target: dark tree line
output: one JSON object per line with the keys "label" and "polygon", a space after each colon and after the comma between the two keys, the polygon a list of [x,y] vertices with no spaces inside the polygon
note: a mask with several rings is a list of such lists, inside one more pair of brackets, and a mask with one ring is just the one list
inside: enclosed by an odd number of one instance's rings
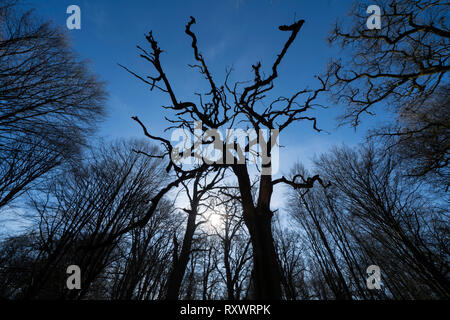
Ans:
{"label": "dark tree line", "polygon": [[[378,1],[383,10],[381,30],[366,30],[366,4],[361,2],[354,10],[354,21],[336,25],[329,40],[342,46],[344,59],[332,61],[325,75],[316,78],[315,89],[305,89],[267,101],[274,94],[279,67],[297,41],[306,20],[279,27],[281,44],[272,63],[264,69],[262,61],[251,66],[251,81],[232,81],[232,70],[228,70],[222,83],[217,82],[199,48],[200,41],[193,30],[195,19],[191,17],[184,30],[191,43],[194,66],[206,80],[206,92],[196,94],[198,101],[183,100],[165,71],[163,51],[151,31],[146,37],[147,47],[137,47],[152,69],[135,72],[122,67],[150,87],[167,94],[170,104],[166,106],[168,129],[183,129],[194,136],[197,129],[231,129],[235,123],[256,130],[278,130],[264,138],[248,138],[241,150],[236,140],[206,134],[196,143],[179,150],[172,142],[151,132],[137,116],[133,118],[147,139],[106,141],[94,137],[95,127],[104,115],[105,87],[74,54],[63,30],[38,20],[32,11],[23,11],[17,1],[0,1],[0,211],[27,223],[21,230],[7,233],[0,239],[0,297],[7,299],[55,299],[186,300],[311,299],[448,299],[450,295],[449,271],[448,184],[449,123],[448,82],[449,32],[445,12],[449,5],[439,1]],[[371,131],[364,144],[354,147],[338,146],[316,157],[310,169],[297,163],[287,175],[275,178],[271,156],[277,145],[277,134],[303,120],[320,134],[319,120],[308,113],[326,93],[345,107],[341,120],[357,127],[365,114],[372,115],[385,106],[395,117],[395,122]],[[220,159],[185,165],[175,160],[191,157],[201,159],[198,146],[224,150]],[[66,286],[68,265],[78,265],[82,272],[81,290],[69,290]],[[366,288],[367,266],[378,265],[381,270],[381,290]],[[273,204],[274,188],[283,186],[285,207],[275,211]],[[251,156],[260,156],[263,161],[252,169]],[[196,128],[193,121],[201,121],[203,128]]]}
{"label": "dark tree line", "polygon": [[[448,208],[441,206],[433,200],[427,191],[427,186],[420,182],[413,183],[409,178],[404,176],[403,169],[391,154],[386,155],[384,150],[374,146],[365,146],[355,150],[348,148],[337,148],[316,160],[316,169],[327,179],[332,182],[332,186],[324,190],[316,189],[306,193],[299,192],[294,195],[290,207],[290,212],[304,231],[305,238],[318,268],[312,271],[312,278],[321,278],[320,298],[347,299],[389,298],[406,299],[449,298],[448,260]],[[367,290],[364,281],[366,268],[372,264],[380,266],[382,272],[383,290],[377,291]]]}

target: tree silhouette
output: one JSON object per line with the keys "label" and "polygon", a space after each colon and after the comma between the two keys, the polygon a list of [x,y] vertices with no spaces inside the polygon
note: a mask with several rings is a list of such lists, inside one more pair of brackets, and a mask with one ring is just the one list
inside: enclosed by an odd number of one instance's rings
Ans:
{"label": "tree silhouette", "polygon": [[49,23],[39,23],[32,11],[22,12],[15,1],[1,1],[0,6],[0,207],[4,206],[30,188],[35,181],[65,161],[78,154],[87,137],[103,117],[104,111],[103,106],[106,95],[103,84],[89,70],[85,62],[80,62],[69,45],[66,34],[59,28]]}
{"label": "tree silhouette", "polygon": [[330,93],[334,100],[342,102],[346,109],[342,117],[343,122],[349,122],[356,127],[364,114],[374,115],[377,107],[382,106],[396,114],[396,123],[374,131],[374,136],[385,136],[388,148],[398,146],[399,155],[411,165],[407,173],[414,178],[431,178],[448,190],[449,122],[450,106],[448,99],[449,84],[448,79],[450,50],[449,52],[450,34],[448,20],[448,4],[442,1],[422,0],[384,0],[375,2],[383,9],[381,18],[382,26],[379,30],[370,30],[365,27],[367,16],[363,15],[366,11],[365,2],[358,2],[351,14],[352,19],[350,24],[337,24],[329,39],[330,43],[338,45],[345,51],[345,58],[332,60],[327,73],[330,77]]}
{"label": "tree silhouette", "polygon": [[[287,32],[289,36],[271,67],[271,72],[267,77],[262,76],[260,62],[252,66],[254,78],[248,87],[237,81],[232,87],[229,82],[230,69],[222,86],[218,86],[198,48],[198,39],[192,30],[195,20],[192,16],[185,29],[185,33],[192,39],[191,44],[196,64],[191,66],[199,71],[206,79],[210,90],[203,94],[198,94],[199,102],[180,100],[166,74],[160,58],[162,51],[151,32],[145,37],[150,46],[148,50],[138,46],[140,56],[151,64],[156,72],[155,76],[144,77],[125,67],[124,68],[153,89],[160,90],[168,95],[172,104],[163,108],[175,112],[176,119],[168,119],[170,125],[167,129],[183,129],[196,137],[195,121],[201,122],[203,131],[231,127],[237,122],[252,128],[257,132],[261,129],[276,130],[280,132],[297,121],[304,120],[312,122],[314,129],[318,131],[315,118],[304,115],[315,103],[316,98],[326,87],[327,80],[319,77],[320,87],[315,90],[306,89],[298,91],[290,97],[279,97],[265,107],[262,102],[266,94],[274,88],[274,81],[278,76],[278,67],[304,24],[304,20],[300,20],[290,25],[279,26],[279,30]],[[165,152],[156,156],[168,158],[167,170],[175,173],[177,177],[172,186],[176,186],[182,180],[190,179],[198,172],[203,172],[212,166],[217,170],[223,168],[231,170],[237,180],[243,209],[243,217],[252,241],[256,299],[281,299],[280,273],[271,228],[273,213],[270,208],[273,188],[276,184],[287,183],[297,188],[311,188],[315,181],[322,182],[318,176],[306,179],[300,176],[291,181],[284,178],[272,180],[272,151],[277,142],[276,134],[270,135],[265,142],[260,139],[249,139],[244,148],[239,148],[235,142],[217,137],[202,137],[197,145],[191,145],[181,151],[175,148],[169,140],[150,134],[145,125],[138,117],[132,117],[142,128],[145,135],[154,141],[161,143]],[[248,168],[249,160],[246,154],[257,143],[262,150],[257,155],[267,154],[261,165],[257,198],[253,198]],[[203,157],[198,151],[198,147],[213,145],[215,149],[224,150],[220,159],[210,163],[204,162],[193,168],[187,168],[173,159],[192,157],[199,159]],[[152,215],[150,210],[148,215],[140,223],[145,224],[146,219]],[[225,159],[234,159],[231,163]]]}

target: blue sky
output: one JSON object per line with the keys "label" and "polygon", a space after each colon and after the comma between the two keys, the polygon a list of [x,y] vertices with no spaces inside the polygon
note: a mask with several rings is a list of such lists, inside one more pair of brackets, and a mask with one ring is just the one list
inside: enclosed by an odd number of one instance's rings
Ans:
{"label": "blue sky", "polygon": [[[193,99],[193,93],[204,85],[204,80],[186,65],[194,62],[189,39],[184,32],[185,25],[192,14],[198,22],[193,28],[199,40],[199,47],[217,82],[224,81],[225,68],[233,66],[233,80],[252,80],[251,65],[260,60],[264,69],[268,71],[287,38],[287,33],[278,31],[278,25],[289,24],[296,19],[307,20],[281,65],[274,95],[291,96],[296,90],[308,87],[313,88],[318,84],[314,76],[324,72],[328,60],[340,54],[338,50],[329,46],[326,41],[327,36],[337,19],[345,20],[353,2],[346,0],[239,0],[205,1],[95,0],[83,1],[49,0],[43,1],[29,0],[30,6],[35,7],[38,15],[51,20],[58,25],[65,26],[67,17],[66,8],[73,3],[81,7],[81,30],[69,31],[75,49],[81,58],[90,60],[92,69],[106,82],[110,97],[107,103],[108,120],[100,124],[99,135],[109,138],[122,137],[143,137],[140,129],[130,117],[137,114],[153,133],[161,134],[167,125],[161,105],[168,104],[168,97],[156,91],[150,92],[148,87],[121,69],[116,63],[122,64],[144,75],[154,74],[150,65],[139,58],[136,45],[146,46],[144,35],[151,29],[164,52],[162,62],[168,76],[179,98],[185,100]],[[286,147],[281,150],[280,170],[286,174],[297,160],[308,163],[315,154],[326,151],[333,145],[344,143],[352,145],[362,142],[367,129],[381,125],[388,115],[379,114],[376,118],[367,118],[356,131],[348,126],[337,128],[336,118],[342,111],[342,106],[337,106],[322,98],[321,103],[328,105],[328,109],[312,112],[318,119],[318,126],[329,133],[316,133],[308,122],[301,122],[281,134],[280,143]]]}

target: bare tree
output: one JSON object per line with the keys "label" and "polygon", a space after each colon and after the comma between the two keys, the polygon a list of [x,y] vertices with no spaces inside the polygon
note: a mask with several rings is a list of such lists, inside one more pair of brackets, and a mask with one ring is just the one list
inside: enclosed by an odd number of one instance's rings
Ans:
{"label": "bare tree", "polygon": [[416,99],[415,103],[419,104],[420,108],[407,106],[403,108],[398,116],[398,123],[381,129],[374,130],[373,138],[381,137],[387,148],[395,150],[395,154],[399,160],[403,162],[406,168],[407,175],[413,179],[421,179],[429,182],[434,187],[436,191],[443,190],[447,191],[450,186],[450,170],[449,166],[450,144],[450,119],[448,115],[450,112],[450,99],[449,95],[450,85],[443,85],[430,97],[421,97]]}
{"label": "bare tree", "polygon": [[[171,104],[164,109],[175,112],[176,119],[169,120],[170,125],[168,129],[183,129],[194,136],[197,129],[201,130],[231,128],[235,122],[243,123],[257,132],[261,129],[276,130],[280,132],[297,121],[306,120],[312,122],[314,130],[321,131],[316,127],[316,118],[305,115],[312,108],[319,93],[325,90],[327,79],[318,78],[321,86],[315,90],[306,89],[298,91],[290,97],[280,97],[268,104],[262,103],[267,93],[274,88],[274,82],[278,75],[278,67],[304,24],[304,20],[300,20],[290,25],[279,26],[280,30],[289,34],[288,38],[271,67],[268,76],[263,76],[260,62],[252,66],[254,78],[247,87],[241,82],[230,85],[231,70],[227,71],[227,76],[223,85],[217,85],[197,45],[197,38],[192,30],[195,20],[192,16],[186,27],[185,32],[192,40],[192,47],[196,64],[192,67],[199,70],[206,79],[210,90],[203,94],[198,93],[199,102],[180,100],[162,65],[160,58],[162,50],[151,32],[145,37],[151,49],[139,48],[142,58],[149,62],[156,72],[155,76],[144,77],[124,67],[139,79],[149,85],[151,89],[157,89],[165,93],[170,97]],[[283,177],[273,181],[271,159],[272,151],[277,143],[277,132],[272,134],[266,139],[252,139],[242,148],[237,147],[236,141],[224,141],[219,137],[203,136],[198,144],[192,145],[182,150],[175,148],[169,140],[151,134],[139,117],[132,117],[142,128],[147,137],[162,144],[166,153],[157,156],[170,158],[167,170],[173,170],[179,175],[179,179],[191,179],[199,171],[205,171],[208,167],[230,169],[237,179],[242,203],[244,221],[248,229],[252,243],[256,299],[281,299],[281,291],[279,267],[271,229],[272,220],[271,199],[274,185],[286,183],[296,188],[311,188],[315,181],[322,182],[318,176],[311,178],[296,177],[299,181],[290,181]],[[260,155],[266,155],[260,169],[258,192],[256,199],[252,196],[251,176],[248,169],[249,161],[246,154],[256,143],[262,148]],[[212,163],[204,162],[191,169],[185,167],[173,158],[193,157],[202,160],[202,156],[198,151],[198,147],[211,146],[214,143],[214,149],[224,150],[220,159]],[[202,122],[202,128],[196,128],[195,121]],[[232,165],[224,159],[233,159]],[[180,180],[175,180],[173,186],[177,185]],[[146,219],[142,219],[141,224],[145,224]],[[153,214],[149,210],[148,218]]]}
{"label": "bare tree", "polygon": [[44,191],[31,194],[31,219],[36,222],[31,227],[37,235],[38,254],[34,257],[35,262],[31,265],[32,279],[22,295],[27,298],[42,297],[42,293],[51,278],[57,276],[65,277],[64,270],[71,264],[78,264],[83,270],[83,289],[79,292],[52,292],[70,298],[80,298],[89,293],[90,284],[98,280],[98,276],[120,255],[118,244],[124,238],[115,238],[116,231],[139,219],[147,211],[151,199],[165,177],[165,173],[159,161],[135,152],[133,148],[155,153],[155,149],[139,141],[130,142],[121,141],[114,143],[101,145],[91,150],[91,155],[87,154],[85,160],[58,177],[53,177]]}
{"label": "bare tree", "polygon": [[[450,109],[448,101],[448,83],[450,33],[448,23],[448,2],[433,0],[381,0],[368,3],[359,1],[350,15],[353,19],[349,26],[345,24],[337,24],[329,39],[331,44],[339,44],[344,50],[345,58],[333,61],[329,67],[328,74],[333,78],[330,82],[330,93],[335,100],[345,103],[346,111],[342,117],[343,122],[351,122],[355,127],[360,123],[362,114],[374,115],[378,107],[384,107],[397,115],[396,123],[373,133],[388,137],[389,147],[398,145],[400,156],[408,161],[411,165],[407,173],[414,178],[427,177],[437,178],[438,182],[448,189],[449,119]],[[366,26],[367,17],[366,10],[368,4],[378,4],[382,11],[381,22],[381,29],[369,30]]]}
{"label": "bare tree", "polygon": [[167,265],[171,263],[170,259],[173,251],[172,240],[182,218],[173,211],[173,202],[165,201],[160,204],[158,212],[154,215],[145,228],[137,228],[131,231],[129,235],[121,242],[123,249],[123,255],[107,271],[107,275],[112,283],[109,295],[112,299],[130,300],[131,299],[157,299],[164,291],[165,280],[168,272]]}
{"label": "bare tree", "polygon": [[81,146],[103,116],[103,105],[106,95],[102,84],[89,70],[84,62],[80,62],[70,47],[66,34],[62,30],[48,23],[40,23],[31,11],[23,12],[17,1],[0,1],[0,207],[5,205],[28,189],[34,181],[62,163],[79,153]]}
{"label": "bare tree", "polygon": [[304,259],[305,259],[305,246],[298,230],[283,227],[278,219],[278,223],[274,225],[276,246],[278,254],[282,279],[283,292],[285,299],[289,300],[310,299],[305,279],[306,267]]}
{"label": "bare tree", "polygon": [[[316,189],[296,194],[292,202],[292,213],[301,226],[312,249],[314,259],[319,269],[314,277],[318,279],[322,278],[324,282],[314,290],[320,298],[338,298],[338,294],[346,293],[347,297],[372,298],[416,299],[447,298],[449,293],[447,251],[448,231],[445,221],[448,217],[448,208],[441,207],[433,201],[425,186],[419,181],[412,183],[410,179],[403,176],[403,168],[395,161],[393,156],[378,147],[369,145],[356,150],[345,148],[336,148],[332,152],[322,155],[316,162],[316,169],[327,181],[331,181],[331,187],[324,190]],[[364,288],[365,268],[372,264],[379,265],[383,271],[383,290],[377,293]]]}
{"label": "bare tree", "polygon": [[251,269],[251,243],[248,232],[245,229],[242,213],[242,206],[237,188],[228,186],[221,189],[212,200],[209,206],[212,213],[216,217],[214,223],[210,223],[208,228],[213,230],[211,236],[218,239],[220,245],[215,254],[218,259],[215,267],[226,287],[226,294],[223,295],[229,300],[239,300],[244,298],[247,284],[248,286]]}
{"label": "bare tree", "polygon": [[217,183],[223,179],[223,171],[219,170],[215,174],[210,181],[206,180],[207,175],[200,171],[192,182],[192,193],[189,187],[184,181],[182,184],[189,200],[190,209],[183,209],[188,215],[186,226],[181,247],[181,250],[175,235],[173,239],[174,243],[172,268],[168,278],[166,300],[178,300],[181,286],[184,275],[186,271],[192,250],[192,243],[195,231],[204,221],[197,222],[198,216],[202,214],[206,207],[201,203],[209,197],[208,193],[214,188]]}

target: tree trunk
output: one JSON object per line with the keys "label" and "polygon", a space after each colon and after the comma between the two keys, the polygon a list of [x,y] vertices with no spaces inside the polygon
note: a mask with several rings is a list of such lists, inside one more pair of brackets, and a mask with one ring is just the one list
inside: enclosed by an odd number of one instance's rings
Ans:
{"label": "tree trunk", "polygon": [[224,264],[226,276],[227,296],[228,301],[229,300],[235,300],[234,288],[234,284],[230,263],[230,256],[229,258],[231,242],[228,238],[226,240],[225,238],[224,249]]}
{"label": "tree trunk", "polygon": [[273,239],[271,224],[272,213],[270,211],[258,214],[251,217],[246,217],[245,222],[250,234],[253,250],[254,279],[255,291],[255,299],[260,300],[279,300],[282,298],[281,289],[281,279],[278,261]]}
{"label": "tree trunk", "polygon": [[264,300],[281,300],[282,296],[281,285],[281,278],[277,255],[272,234],[272,230],[271,226],[273,213],[270,209],[270,202],[273,189],[272,181],[270,175],[261,175],[260,184],[257,206],[254,205],[252,191],[252,187],[246,165],[235,165],[232,169],[238,179],[239,189],[240,190],[244,221],[248,229],[250,235],[253,251],[253,267],[254,275],[255,299]]}
{"label": "tree trunk", "polygon": [[179,257],[176,251],[177,251],[177,246],[175,246],[174,251],[175,249],[172,269],[169,275],[166,296],[166,300],[178,300],[182,281],[189,261],[191,251],[192,239],[195,232],[196,226],[196,217],[197,213],[196,210],[191,210],[187,213],[189,213],[188,220],[184,237],[181,251]]}

